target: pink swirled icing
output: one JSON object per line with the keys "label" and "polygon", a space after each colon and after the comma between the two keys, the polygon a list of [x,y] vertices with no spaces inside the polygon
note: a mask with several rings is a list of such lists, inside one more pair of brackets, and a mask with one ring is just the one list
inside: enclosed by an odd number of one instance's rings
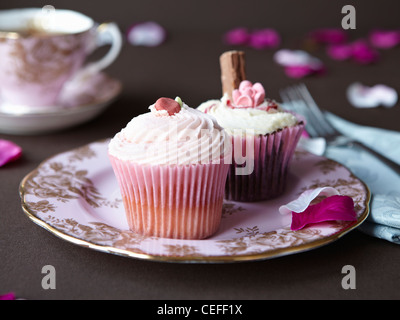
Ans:
{"label": "pink swirled icing", "polygon": [[231,155],[230,139],[214,118],[188,106],[183,103],[181,111],[170,116],[166,110],[156,110],[156,104],[149,106],[150,112],[142,114],[134,118],[118,133],[114,137],[110,142],[109,147],[109,154],[119,159],[130,161],[137,164],[160,165],[179,165],[200,164],[217,163],[228,161],[224,159]]}

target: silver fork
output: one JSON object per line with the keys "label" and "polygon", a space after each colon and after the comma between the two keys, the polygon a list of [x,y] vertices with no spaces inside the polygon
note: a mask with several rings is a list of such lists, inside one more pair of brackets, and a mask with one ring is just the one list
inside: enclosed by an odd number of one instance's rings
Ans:
{"label": "silver fork", "polygon": [[358,141],[343,135],[334,128],[329,122],[314,100],[304,84],[299,85],[287,88],[280,91],[281,97],[286,107],[294,112],[304,116],[306,120],[306,129],[310,136],[314,138],[321,137],[326,140],[327,145],[354,147],[360,148],[373,155],[400,175],[400,165],[391,160],[369,147]]}

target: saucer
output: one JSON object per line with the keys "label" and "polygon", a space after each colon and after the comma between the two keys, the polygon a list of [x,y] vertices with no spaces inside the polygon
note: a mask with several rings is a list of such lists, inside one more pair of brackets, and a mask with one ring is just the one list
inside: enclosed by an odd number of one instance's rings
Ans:
{"label": "saucer", "polygon": [[42,134],[57,131],[78,125],[88,121],[96,117],[108,107],[122,91],[122,85],[120,81],[109,76],[104,73],[100,72],[95,74],[77,77],[66,84],[56,105],[48,107],[35,107],[19,105],[12,105],[0,100],[0,133],[20,135]]}

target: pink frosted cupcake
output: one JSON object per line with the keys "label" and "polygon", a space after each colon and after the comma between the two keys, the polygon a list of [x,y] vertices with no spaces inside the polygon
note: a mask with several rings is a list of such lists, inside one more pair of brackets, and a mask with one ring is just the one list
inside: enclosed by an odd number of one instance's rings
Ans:
{"label": "pink frosted cupcake", "polygon": [[142,235],[181,239],[202,239],[210,236],[216,232],[220,224],[225,184],[229,167],[229,159],[231,152],[231,140],[213,118],[195,109],[190,108],[178,99],[160,98],[157,102],[149,107],[150,111],[132,119],[109,143],[109,157],[120,187],[128,223],[131,230]]}
{"label": "pink frosted cupcake", "polygon": [[210,100],[200,105],[197,109],[213,116],[231,137],[233,143],[232,164],[230,168],[226,184],[225,197],[230,200],[248,202],[265,200],[277,197],[283,193],[285,189],[289,165],[304,127],[304,123],[291,113],[285,111],[273,100],[265,98],[265,92],[263,86],[259,83],[253,84],[249,81],[243,80],[238,87],[231,92],[231,99],[227,93],[219,100]]}

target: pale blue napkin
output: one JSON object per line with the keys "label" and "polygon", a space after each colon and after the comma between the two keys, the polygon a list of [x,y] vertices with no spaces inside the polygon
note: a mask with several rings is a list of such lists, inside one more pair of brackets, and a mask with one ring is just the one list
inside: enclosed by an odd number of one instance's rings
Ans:
{"label": "pale blue napkin", "polygon": [[[387,240],[400,245],[400,177],[388,167],[371,155],[364,151],[357,148],[339,147],[327,146],[324,155],[341,163],[347,167],[358,177],[368,185],[372,195],[370,214],[367,219],[358,229],[372,236]],[[356,139],[388,157],[395,162],[400,164],[400,132],[393,131],[359,125],[352,123],[330,113],[327,114],[328,119],[337,130],[350,137]]]}

